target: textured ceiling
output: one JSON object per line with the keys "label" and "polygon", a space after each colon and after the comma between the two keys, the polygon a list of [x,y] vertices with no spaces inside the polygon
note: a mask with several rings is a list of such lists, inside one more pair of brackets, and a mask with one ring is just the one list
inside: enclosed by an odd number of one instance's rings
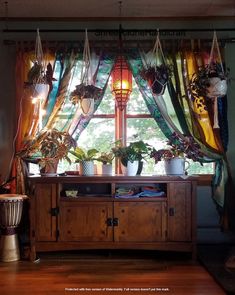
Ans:
{"label": "textured ceiling", "polygon": [[[7,5],[5,0],[1,0],[0,13],[1,18],[7,17],[12,18],[72,18],[103,17],[114,18],[120,16],[119,9],[119,1],[113,0],[40,0],[8,0]],[[156,17],[235,17],[235,0],[123,0],[122,3],[121,16],[129,18]]]}

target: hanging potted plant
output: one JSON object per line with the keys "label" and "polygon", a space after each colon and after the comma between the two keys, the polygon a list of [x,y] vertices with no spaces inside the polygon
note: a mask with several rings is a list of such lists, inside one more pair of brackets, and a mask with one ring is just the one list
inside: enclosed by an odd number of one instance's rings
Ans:
{"label": "hanging potted plant", "polygon": [[41,41],[39,33],[39,31],[37,28],[37,33],[35,51],[35,60],[32,67],[29,71],[27,75],[27,80],[24,84],[25,87],[31,89],[33,98],[36,97],[40,98],[40,100],[45,101],[48,95],[51,91],[53,87],[52,82],[56,80],[53,76],[53,70],[51,65],[49,62],[46,67],[44,60],[43,59],[43,54]]}
{"label": "hanging potted plant", "polygon": [[85,33],[85,41],[83,54],[83,58],[81,74],[81,84],[77,85],[75,90],[71,93],[70,98],[73,104],[80,104],[81,109],[83,114],[85,115],[89,115],[93,113],[94,109],[94,102],[98,97],[101,92],[101,89],[93,85],[90,81],[89,77],[90,63],[91,61],[89,44],[87,30],[86,28]]}
{"label": "hanging potted plant", "polygon": [[[209,62],[207,65],[200,67],[197,72],[193,74],[191,79],[189,83],[189,87],[191,92],[194,97],[203,97],[206,99],[212,100],[214,104],[214,124],[213,128],[219,128],[218,121],[218,97],[224,97],[227,92],[227,86],[228,74],[224,70],[216,34],[216,32],[214,32],[213,40],[210,55]],[[213,60],[214,54],[216,50],[217,52],[218,60]]]}
{"label": "hanging potted plant", "polygon": [[157,37],[152,53],[155,59],[150,64],[144,63],[144,69],[140,72],[141,77],[147,81],[149,85],[152,90],[153,94],[158,95],[163,95],[167,84],[171,76],[172,72],[172,67],[168,65],[167,64],[163,53],[161,44],[159,36],[159,31]]}
{"label": "hanging potted plant", "polygon": [[98,152],[98,150],[94,149],[90,149],[86,151],[79,147],[76,147],[75,150],[71,150],[69,151],[75,158],[75,163],[80,163],[80,174],[83,175],[94,175],[94,160],[96,160],[96,156]]}

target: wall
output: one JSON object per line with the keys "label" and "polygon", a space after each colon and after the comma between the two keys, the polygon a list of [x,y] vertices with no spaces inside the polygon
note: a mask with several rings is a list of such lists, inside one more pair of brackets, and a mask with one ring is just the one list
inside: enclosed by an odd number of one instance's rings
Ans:
{"label": "wall", "polygon": [[[32,33],[1,32],[0,35],[0,89],[2,90],[0,96],[0,172],[5,180],[8,171],[8,167],[12,154],[12,142],[16,129],[15,106],[14,95],[15,91],[14,78],[15,50],[15,45],[4,45],[2,40],[36,40],[36,28],[56,30],[61,29],[65,30],[76,29],[118,29],[119,24],[116,22],[95,22],[91,20],[88,22],[25,22],[8,22],[8,29],[32,29]],[[198,29],[207,28],[212,30],[216,28],[233,28],[234,31],[217,31],[218,39],[223,38],[227,39],[231,38],[235,39],[235,28],[233,20],[210,20],[192,21],[187,20],[169,21],[152,21],[138,22],[131,21],[127,22],[123,21],[122,26],[126,29],[140,29],[144,27],[146,29],[163,29]],[[234,97],[235,85],[235,58],[234,53],[235,47],[235,43],[226,43],[226,62],[230,69],[232,80],[229,86],[228,97],[228,111],[230,139],[229,146],[228,155],[231,165],[231,170],[234,178],[235,176],[235,122],[234,118],[235,110],[235,101]],[[198,189],[198,206],[199,210],[198,221],[200,226],[218,226],[218,216],[211,200],[208,196],[210,193],[210,187],[203,187]],[[42,40],[84,40],[84,33],[74,32],[59,33],[53,32],[40,32]],[[184,38],[188,39],[193,38],[202,38],[211,39],[213,32],[206,32],[162,32],[161,38],[170,39]],[[117,40],[117,33],[107,34],[89,33],[89,40]],[[141,35],[135,34],[125,34],[125,39],[137,39],[150,40],[151,44],[155,41],[155,36],[148,33],[142,33]],[[1,29],[4,29],[6,23],[0,23]]]}

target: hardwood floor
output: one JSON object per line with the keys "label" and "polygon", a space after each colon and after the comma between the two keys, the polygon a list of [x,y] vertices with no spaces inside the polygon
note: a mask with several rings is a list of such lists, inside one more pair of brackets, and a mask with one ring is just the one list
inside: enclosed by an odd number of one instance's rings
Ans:
{"label": "hardwood floor", "polygon": [[163,253],[151,251],[124,251],[126,252],[114,251],[111,252],[103,251],[84,252],[80,251],[75,253],[56,253],[40,254],[40,261],[36,263],[25,261],[6,263],[0,263],[0,294],[4,295],[51,294],[137,294],[171,294],[190,295],[195,294],[200,295],[204,294],[213,295],[225,294],[203,267],[197,262],[192,262],[187,255],[171,253]]}

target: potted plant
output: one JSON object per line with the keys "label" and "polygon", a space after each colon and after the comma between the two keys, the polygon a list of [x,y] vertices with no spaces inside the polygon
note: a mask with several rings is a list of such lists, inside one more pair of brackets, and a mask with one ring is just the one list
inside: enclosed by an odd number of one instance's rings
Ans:
{"label": "potted plant", "polygon": [[46,69],[46,72],[44,72],[43,66],[36,61],[35,61],[32,67],[29,71],[27,75],[27,80],[24,84],[25,88],[30,88],[33,93],[33,97],[39,97],[44,100],[46,99],[48,95],[51,91],[53,87],[53,81],[57,81],[56,80],[53,76],[53,71],[52,66],[49,62]]}
{"label": "potted plant", "polygon": [[94,160],[96,160],[96,156],[98,152],[98,150],[94,149],[90,149],[86,151],[80,147],[76,147],[75,150],[71,150],[69,151],[75,158],[75,163],[80,163],[80,171],[81,175],[94,175]]}
{"label": "potted plant", "polygon": [[190,89],[192,93],[195,97],[200,97],[202,96],[206,98],[212,98],[225,96],[227,92],[227,83],[228,73],[224,72],[222,67],[221,64],[217,62],[216,62],[211,63],[211,64],[200,67],[199,68],[197,72],[193,74],[192,78],[189,83]]}
{"label": "potted plant", "polygon": [[19,154],[23,158],[32,158],[36,159],[35,161],[39,164],[40,168],[40,172],[43,174],[56,174],[57,167],[59,160],[66,159],[70,163],[71,163],[70,159],[68,155],[69,150],[76,147],[76,142],[73,138],[68,132],[59,131],[54,128],[52,129],[43,129],[38,133],[36,137],[31,140],[27,141],[25,147]]}
{"label": "potted plant", "polygon": [[102,152],[98,158],[96,160],[101,162],[102,164],[102,174],[105,175],[112,175],[112,162],[114,158],[114,156],[113,152]]}
{"label": "potted plant", "polygon": [[[167,175],[181,175],[186,174],[189,167],[189,163],[186,159],[186,157],[195,161],[199,161],[199,163],[203,156],[203,154],[200,149],[200,145],[190,136],[184,136],[183,138],[179,136],[175,133],[173,133],[170,140],[166,143],[171,146],[166,149],[161,149],[157,150],[153,148],[150,154],[150,158],[154,158],[156,164],[157,163],[162,160],[164,160],[165,171]],[[185,165],[187,162],[188,166],[186,168]]]}
{"label": "potted plant", "polygon": [[151,88],[153,93],[157,95],[161,95],[164,94],[164,93],[167,83],[171,77],[172,71],[171,67],[165,64],[160,64],[162,65],[156,66],[147,65],[147,67],[141,71],[141,77],[146,80]]}
{"label": "potted plant", "polygon": [[93,85],[85,85],[84,83],[80,83],[82,84],[77,85],[75,90],[71,93],[70,98],[73,104],[80,104],[83,114],[88,115],[94,110],[94,102],[98,97],[101,91],[101,89]]}
{"label": "potted plant", "polygon": [[115,157],[119,158],[122,165],[122,171],[127,175],[136,175],[138,170],[140,161],[146,157],[150,152],[150,146],[142,141],[142,140],[130,143],[128,146],[122,146],[121,142],[120,140],[116,142],[116,145],[112,150],[115,156]]}

